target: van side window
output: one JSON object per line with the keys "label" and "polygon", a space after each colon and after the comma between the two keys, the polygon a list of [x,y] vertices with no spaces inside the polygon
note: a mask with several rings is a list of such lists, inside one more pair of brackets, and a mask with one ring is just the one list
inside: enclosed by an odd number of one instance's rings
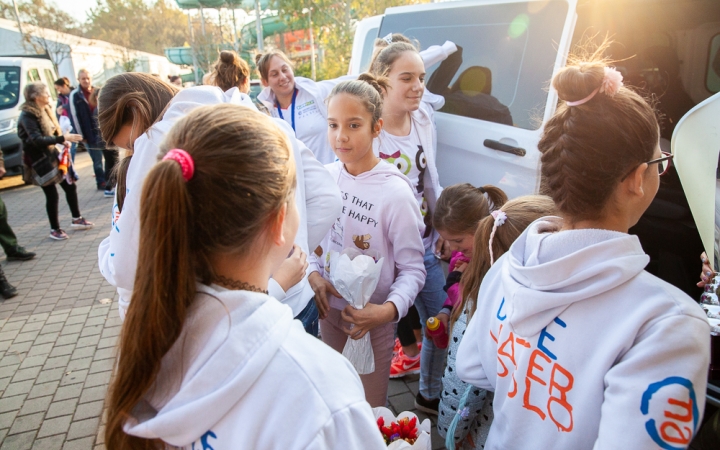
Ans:
{"label": "van side window", "polygon": [[[383,36],[390,32],[398,32],[419,41],[423,48],[442,44],[448,39],[462,48],[462,52],[451,56],[443,65],[427,68],[428,89],[447,98],[442,112],[534,130],[540,126],[548,97],[547,90],[557,56],[557,45],[560,41],[568,12],[568,5],[565,1],[521,2],[507,4],[459,6],[451,7],[445,2],[444,8],[385,15],[378,36]],[[442,72],[433,78],[435,70]]]}
{"label": "van side window", "polygon": [[714,36],[711,42],[708,63],[708,68],[706,80],[706,86],[708,91],[714,93],[720,92],[720,34]]}
{"label": "van side window", "polygon": [[37,81],[41,81],[39,71],[34,68],[27,71],[27,79],[28,83],[34,82]]}
{"label": "van side window", "polygon": [[54,84],[56,77],[54,77],[53,72],[49,69],[44,69],[45,80],[45,84],[48,86],[51,96],[53,100],[57,100],[57,93]]}

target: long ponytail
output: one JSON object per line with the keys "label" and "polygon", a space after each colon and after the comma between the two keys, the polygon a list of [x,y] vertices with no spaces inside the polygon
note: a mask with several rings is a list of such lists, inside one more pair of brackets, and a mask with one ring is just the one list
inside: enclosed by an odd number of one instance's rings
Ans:
{"label": "long ponytail", "polygon": [[120,338],[121,349],[117,373],[110,393],[109,412],[105,438],[107,449],[142,449],[161,448],[161,442],[142,439],[126,434],[122,428],[132,410],[154,383],[162,358],[170,349],[180,335],[187,313],[196,293],[196,277],[190,244],[192,234],[191,205],[186,183],[182,176],[180,167],[175,161],[164,161],[157,164],[148,175],[143,188],[140,221],[140,241],[137,271],[131,303]]}

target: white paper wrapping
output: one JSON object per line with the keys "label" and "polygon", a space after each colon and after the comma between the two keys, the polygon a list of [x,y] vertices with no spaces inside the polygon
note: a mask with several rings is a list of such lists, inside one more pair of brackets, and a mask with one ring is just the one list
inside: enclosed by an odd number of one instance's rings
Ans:
{"label": "white paper wrapping", "polygon": [[[354,248],[348,248],[339,253],[330,251],[328,261],[330,281],[341,296],[356,309],[362,309],[368,303],[378,284],[384,258],[379,258],[379,253],[372,254],[369,250],[364,253]],[[375,371],[374,357],[370,337],[370,331],[357,341],[349,337],[342,353],[353,365],[360,374],[369,374]]]}
{"label": "white paper wrapping", "polygon": [[402,412],[396,416],[388,408],[382,407],[373,408],[373,412],[376,422],[379,417],[383,417],[386,425],[392,422],[396,422],[401,419],[406,418],[410,419],[417,418],[418,437],[414,444],[409,444],[408,442],[399,440],[391,443],[387,448],[390,450],[431,450],[432,446],[430,432],[431,434],[431,423],[429,419],[426,419],[421,422],[413,412]]}

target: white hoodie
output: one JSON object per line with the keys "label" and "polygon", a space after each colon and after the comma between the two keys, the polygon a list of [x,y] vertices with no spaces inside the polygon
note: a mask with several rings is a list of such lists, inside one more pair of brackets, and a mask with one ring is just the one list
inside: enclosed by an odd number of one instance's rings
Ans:
{"label": "white hoodie", "polygon": [[158,438],[171,445],[187,449],[235,450],[240,449],[342,449],[346,450],[385,449],[358,375],[346,359],[326,345],[306,333],[299,322],[294,321],[290,309],[274,301],[267,295],[198,284],[198,293],[179,338],[163,360],[156,384],[134,410],[123,428],[129,434],[146,438]]}
{"label": "white hoodie", "polygon": [[463,381],[495,392],[493,408],[495,417],[486,442],[485,449],[629,449],[685,449],[698,429],[704,407],[709,359],[709,325],[700,307],[680,290],[644,271],[649,260],[636,236],[611,231],[590,229],[558,232],[562,219],[547,217],[534,222],[488,272],[481,285],[476,309],[457,353],[457,373]]}
{"label": "white hoodie", "polygon": [[[110,235],[99,245],[98,254],[100,271],[107,281],[118,288],[121,318],[123,319],[131,298],[138,258],[140,221],[140,198],[145,177],[157,161],[160,145],[173,125],[195,108],[207,105],[227,103],[241,105],[256,109],[249,96],[234,88],[224,92],[219,87],[201,86],[181,90],[171,101],[162,119],[135,141],[133,157],[127,173],[127,189],[122,214],[118,214],[117,201],[113,207]],[[282,120],[274,121],[289,136],[292,143],[297,173],[297,186],[295,198],[301,220],[295,242],[307,255],[310,248],[314,249],[325,235],[339,212],[341,205],[339,192],[335,183],[323,166],[316,160],[308,148],[295,138],[291,128]],[[274,280],[270,280],[269,289],[271,295],[291,307],[296,317],[314,296],[306,278],[285,293]]]}
{"label": "white hoodie", "polygon": [[[313,253],[309,259],[311,271],[318,271],[325,279],[329,276],[324,267],[328,251],[342,252],[346,248],[376,251],[385,258],[377,287],[369,303],[380,304],[392,301],[398,310],[398,320],[406,315],[415,298],[424,285],[426,274],[423,260],[424,250],[421,237],[424,225],[410,182],[394,165],[381,161],[371,170],[355,176],[348,173],[341,161],[326,166],[342,192],[343,205],[341,213],[320,246],[322,254]],[[330,296],[330,306],[341,310],[348,304],[345,300]]]}

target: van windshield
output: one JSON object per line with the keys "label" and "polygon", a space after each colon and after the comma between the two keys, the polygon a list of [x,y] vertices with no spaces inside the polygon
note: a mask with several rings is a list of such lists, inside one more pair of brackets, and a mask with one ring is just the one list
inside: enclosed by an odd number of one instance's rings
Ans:
{"label": "van windshield", "polygon": [[378,35],[382,36],[390,32],[400,33],[418,41],[423,49],[433,45],[440,45],[449,39],[463,50],[452,56],[442,64],[427,68],[427,87],[433,93],[443,95],[446,100],[442,112],[529,129],[537,129],[541,124],[547,100],[547,90],[557,56],[557,46],[560,41],[568,10],[568,2],[561,0],[544,2],[523,2],[453,6],[449,3],[441,3],[442,8],[392,14],[386,14]]}
{"label": "van windshield", "polygon": [[14,66],[0,66],[0,109],[8,109],[17,105],[20,97],[20,67]]}

